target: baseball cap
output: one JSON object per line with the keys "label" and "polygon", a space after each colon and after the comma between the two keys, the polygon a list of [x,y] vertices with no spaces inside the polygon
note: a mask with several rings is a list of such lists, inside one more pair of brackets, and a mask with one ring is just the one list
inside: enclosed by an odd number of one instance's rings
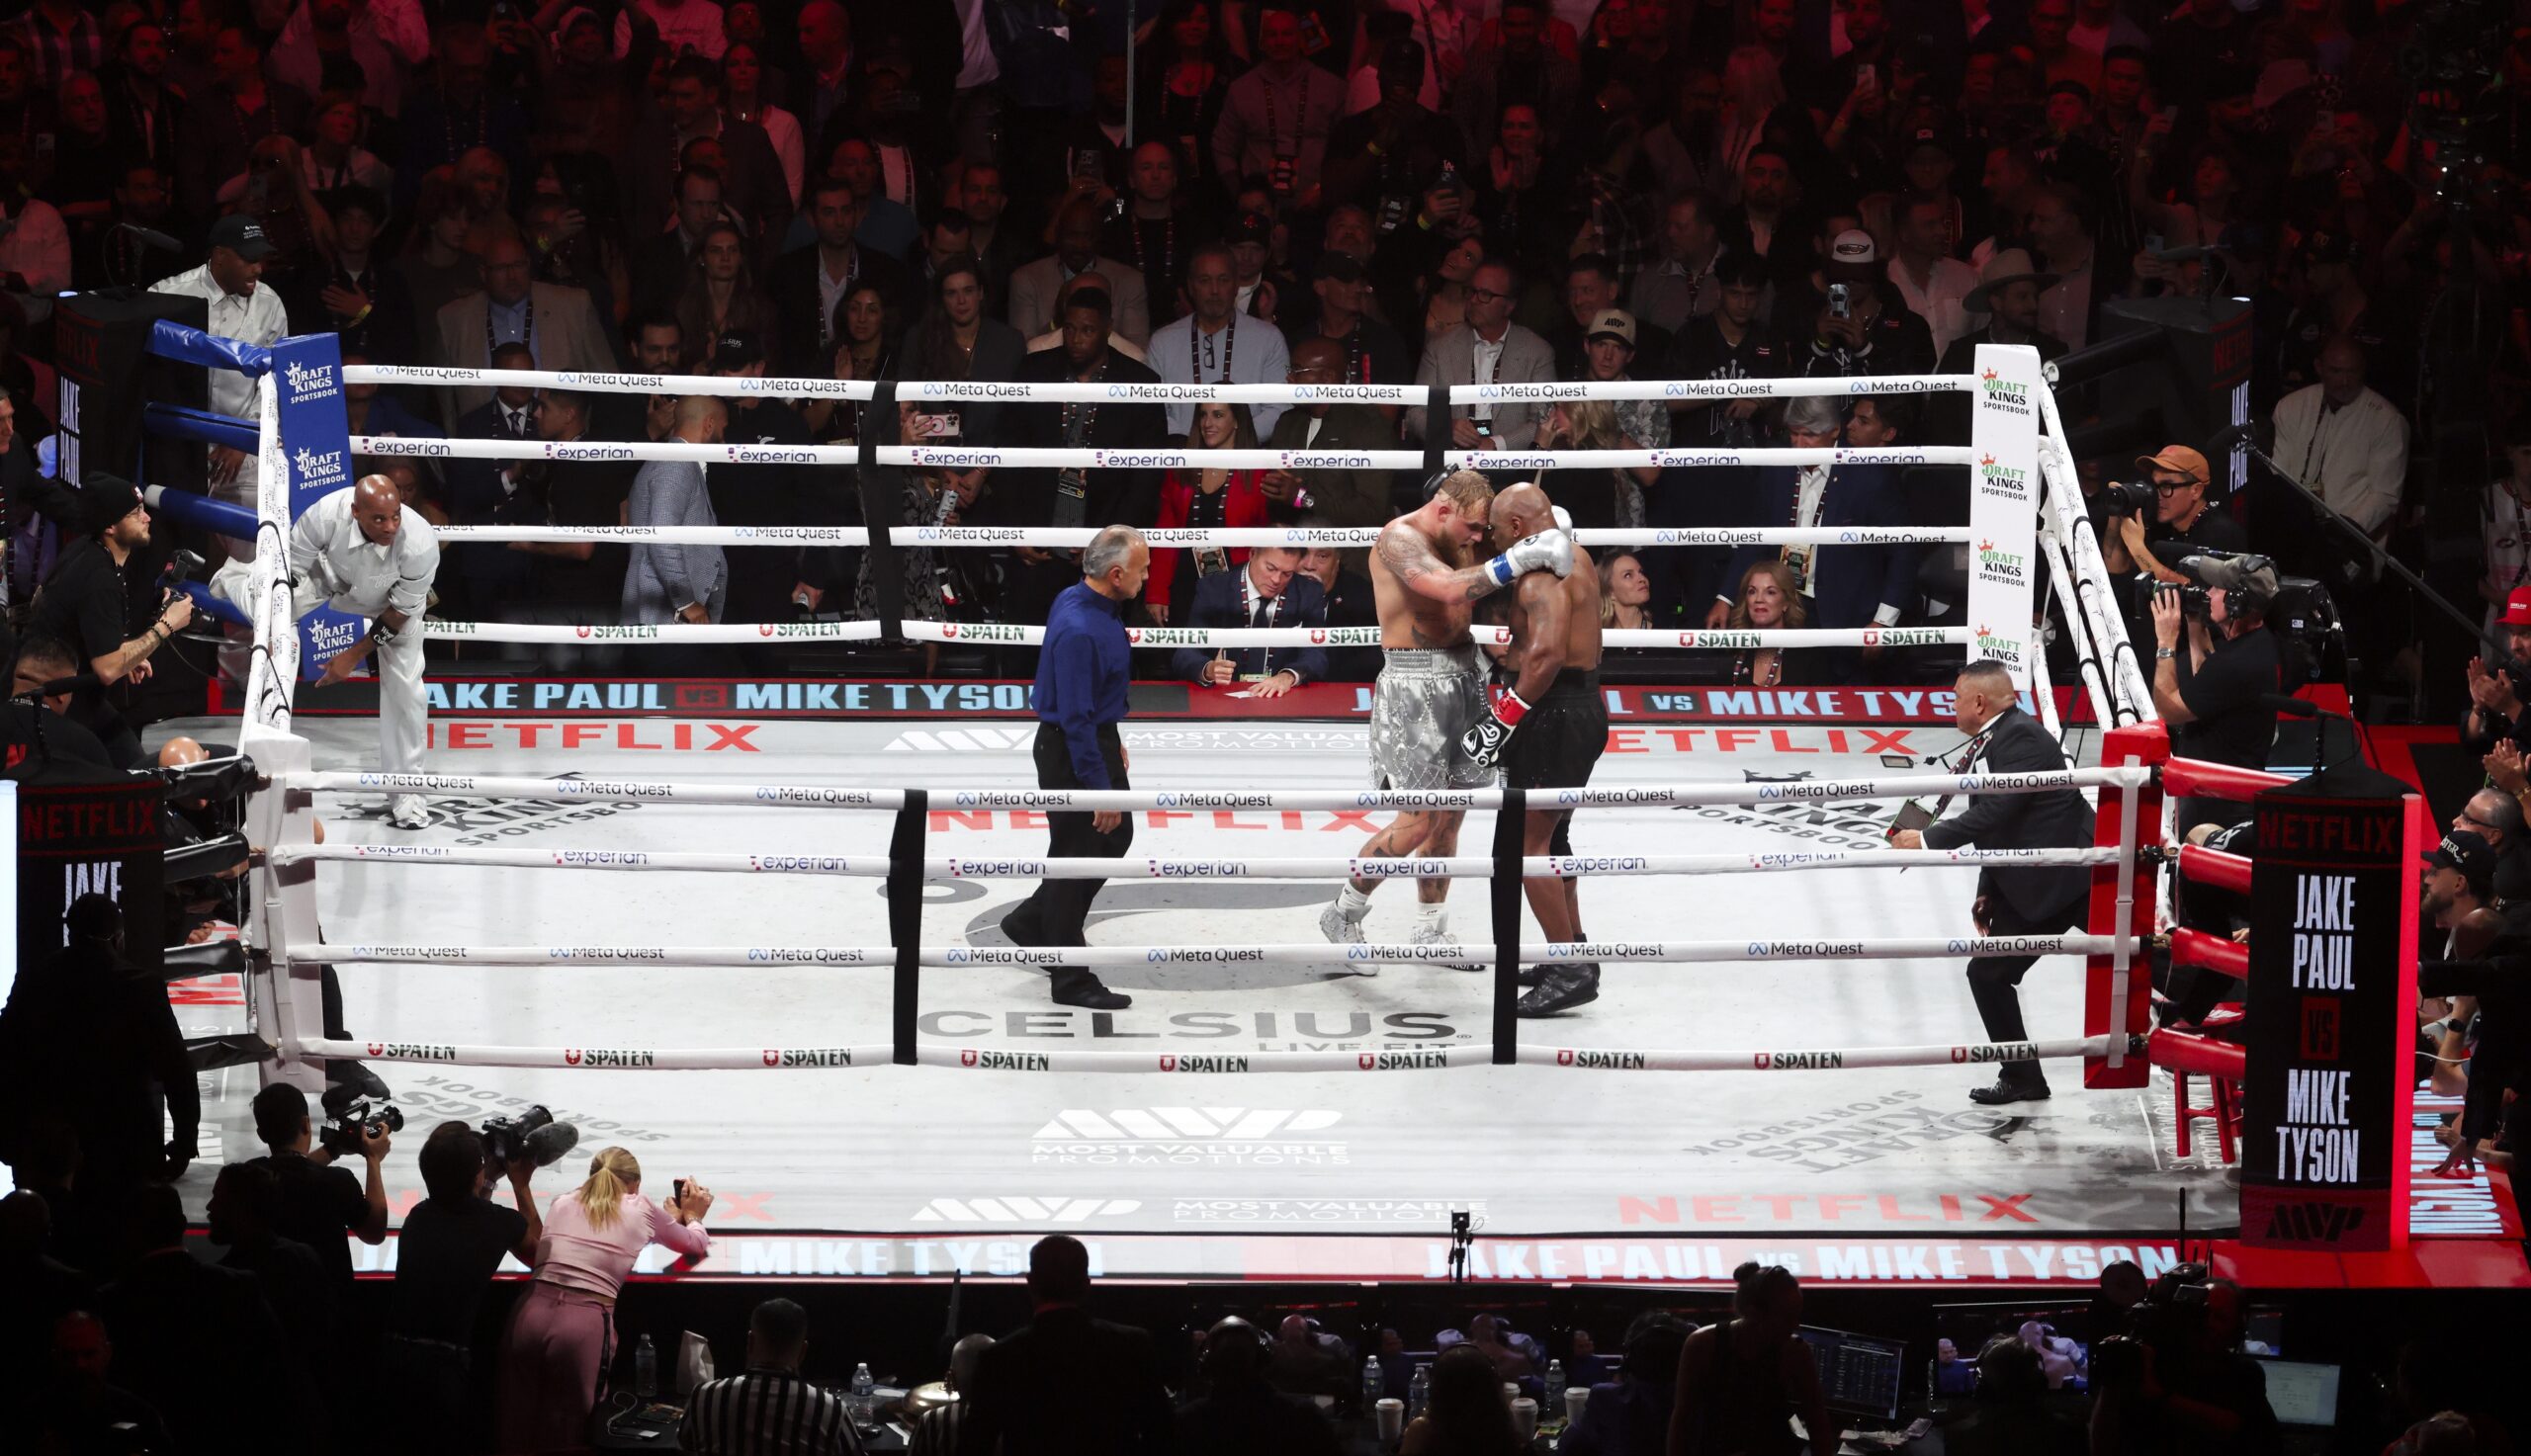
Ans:
{"label": "baseball cap", "polygon": [[1605,337],[1618,339],[1629,347],[1636,345],[1636,322],[1630,313],[1621,309],[1608,309],[1600,312],[1593,319],[1586,333],[1586,341],[1594,341]]}
{"label": "baseball cap", "polygon": [[2249,611],[2262,612],[2275,599],[2280,585],[2272,558],[2256,555],[2226,557],[2191,554],[2170,564],[2173,571],[2209,589],[2224,590]]}
{"label": "baseball cap", "polygon": [[740,370],[760,362],[765,358],[765,351],[759,336],[751,330],[733,329],[719,335],[715,342],[710,366],[717,370]]}
{"label": "baseball cap", "polygon": [[2499,625],[2511,627],[2531,626],[2531,586],[2521,586],[2513,589],[2508,595],[2504,610],[2499,619]]}
{"label": "baseball cap", "polygon": [[2199,484],[2211,483],[2210,468],[2204,455],[2197,450],[2180,445],[2170,445],[2155,455],[2138,457],[2136,463],[2140,470],[2157,469],[2185,473]]}
{"label": "baseball cap", "polygon": [[1918,150],[1930,148],[1939,152],[1947,159],[1956,158],[1953,139],[1950,133],[1938,127],[1927,126],[1915,128],[1909,138],[1906,153],[1911,156]]}
{"label": "baseball cap", "polygon": [[242,214],[232,214],[218,219],[212,227],[209,240],[212,247],[226,247],[248,262],[259,262],[273,255],[277,250],[267,239],[257,219]]}
{"label": "baseball cap", "polygon": [[2484,890],[2491,885],[2499,857],[2496,851],[2483,835],[2471,830],[2452,830],[2447,832],[2436,849],[2420,854],[2419,859],[2437,869],[2453,869],[2459,871],[2472,886]]}
{"label": "baseball cap", "polygon": [[1266,214],[1251,212],[1240,214],[1229,229],[1228,240],[1231,244],[1251,243],[1263,246],[1270,246],[1272,227],[1271,219]]}
{"label": "baseball cap", "polygon": [[1350,254],[1331,248],[1320,253],[1312,268],[1312,279],[1332,279],[1347,283],[1360,282],[1364,276],[1364,270],[1360,261]]}
{"label": "baseball cap", "polygon": [[1876,248],[1871,234],[1861,229],[1847,229],[1837,234],[1831,244],[1828,261],[1832,266],[1862,266],[1876,263]]}

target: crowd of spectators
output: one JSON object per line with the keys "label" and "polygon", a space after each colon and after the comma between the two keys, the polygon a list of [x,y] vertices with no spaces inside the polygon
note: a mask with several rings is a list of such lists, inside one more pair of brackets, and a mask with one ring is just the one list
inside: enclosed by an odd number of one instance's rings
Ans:
{"label": "crowd of spectators", "polygon": [[[2417,366],[2457,234],[2394,63],[2420,7],[2366,4],[1610,0],[1389,4],[1366,0],[1174,0],[1134,19],[1119,5],[656,0],[522,7],[389,0],[50,2],[0,29],[0,168],[14,184],[0,253],[0,368],[22,456],[49,435],[48,304],[59,288],[137,280],[206,299],[213,331],[252,339],[331,329],[362,363],[863,379],[1479,382],[1841,376],[1858,391],[1793,409],[1755,400],[1457,404],[1446,421],[1386,406],[994,405],[889,414],[815,397],[735,400],[719,436],[734,444],[885,441],[1349,451],[1436,440],[1466,449],[1964,441],[1954,400],[1870,392],[1869,378],[1966,369],[1979,342],[2031,343],[2049,360],[2098,341],[2113,300],[2219,290],[2254,311],[2249,410],[2274,424],[2274,457],[2376,539],[2403,545],[2424,517],[2410,423],[2432,375]],[[1421,471],[889,469],[865,482],[848,467],[724,464],[673,491],[681,524],[845,524],[877,508],[923,524],[1375,525],[1422,498]],[[1852,547],[1779,556],[1672,549],[1635,552],[1618,617],[1641,626],[1960,624],[1964,557],[1954,549]],[[1550,471],[1549,492],[1584,527],[1958,522],[1964,493],[1956,469]],[[719,590],[663,606],[692,620],[770,621],[806,614],[1036,621],[1067,564],[1034,548],[913,555],[890,604],[855,552],[747,547]],[[697,439],[675,396],[357,385],[349,392],[356,433],[583,440]],[[654,621],[618,545],[463,545],[440,570],[439,615],[536,622]],[[631,464],[370,460],[434,523],[613,525],[642,499]],[[2502,133],[2483,166],[2462,259],[2504,299],[2525,253]],[[1155,623],[1209,620],[1194,585],[1247,564],[1245,552],[1164,552],[1141,609]],[[2531,568],[2512,489],[2529,446],[2486,492],[2489,613]],[[1813,664],[1768,658],[1712,665],[1762,683],[1904,673],[1902,659]],[[2361,553],[2293,521],[2260,542],[2314,571]],[[1274,682],[1362,671],[1341,653],[1324,662],[1233,662],[1238,678]],[[62,543],[20,511],[17,568],[32,589]],[[1367,594],[1330,591],[1286,625],[1366,622]],[[2508,310],[2489,378],[2502,406],[2524,344]],[[2127,447],[2085,464],[2085,486],[2144,473]],[[252,474],[218,449],[210,483],[242,499]],[[2226,519],[2239,508],[2200,456],[2202,506]],[[240,380],[215,375],[212,407],[245,414]]]}

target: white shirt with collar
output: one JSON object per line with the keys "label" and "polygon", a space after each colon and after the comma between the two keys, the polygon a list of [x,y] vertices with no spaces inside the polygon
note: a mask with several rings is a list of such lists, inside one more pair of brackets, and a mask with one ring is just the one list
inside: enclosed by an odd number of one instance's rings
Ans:
{"label": "white shirt with collar", "polygon": [[1965,304],[1966,296],[1980,285],[1979,272],[1955,258],[1936,258],[1925,286],[1920,288],[1902,259],[1893,258],[1886,266],[1886,277],[1897,288],[1910,310],[1925,318],[1933,335],[1937,357],[1954,342],[1984,325],[1987,315],[1969,311]]}
{"label": "white shirt with collar", "polygon": [[[285,307],[273,289],[258,283],[248,295],[229,295],[214,278],[207,264],[152,285],[153,292],[202,298],[210,302],[206,325],[208,334],[267,347],[284,337],[288,328]],[[212,411],[238,419],[259,419],[255,379],[232,370],[209,370],[209,404]]]}
{"label": "white shirt with collar", "polygon": [[347,614],[376,618],[390,609],[417,619],[425,610],[440,555],[433,528],[409,507],[402,508],[398,533],[392,547],[369,541],[353,514],[354,487],[345,487],[319,498],[291,526],[289,566],[299,582],[295,595],[302,613],[320,600]]}
{"label": "white shirt with collar", "polygon": [[[1508,325],[1502,337],[1491,342],[1471,329],[1472,355],[1472,383],[1480,385],[1495,382],[1499,374],[1501,362],[1510,334]],[[1471,405],[1468,416],[1472,420],[1492,421],[1495,408],[1490,401]]]}
{"label": "white shirt with collar", "polygon": [[[1223,359],[1228,356],[1230,383],[1283,383],[1289,371],[1288,350],[1281,331],[1270,322],[1236,312],[1219,332],[1203,336],[1192,313],[1163,326],[1152,333],[1145,361],[1164,383],[1223,383]],[[1288,404],[1252,404],[1255,428],[1261,440],[1269,434]],[[1166,405],[1168,429],[1182,436],[1191,428],[1194,407],[1190,402]]]}
{"label": "white shirt with collar", "polygon": [[2300,476],[2325,503],[2377,537],[2389,526],[2400,503],[2408,468],[2409,436],[2407,421],[2394,405],[2368,385],[2347,405],[2330,408],[2323,385],[2314,384],[2286,395],[2274,409],[2277,463]]}

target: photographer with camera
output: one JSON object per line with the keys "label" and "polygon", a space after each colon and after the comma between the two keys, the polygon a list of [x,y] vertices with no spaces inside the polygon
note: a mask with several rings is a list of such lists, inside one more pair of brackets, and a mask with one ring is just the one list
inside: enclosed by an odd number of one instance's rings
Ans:
{"label": "photographer with camera", "polygon": [[[481,1299],[505,1255],[533,1267],[544,1227],[531,1185],[538,1157],[521,1146],[505,1160],[487,1147],[486,1139],[468,1123],[449,1120],[431,1130],[418,1158],[427,1194],[407,1215],[399,1233],[395,1277],[382,1353],[393,1360],[395,1373],[392,1449],[417,1455],[478,1448],[480,1434],[472,1429],[470,1388],[473,1338]],[[514,1207],[490,1200],[496,1178],[507,1176]]]}
{"label": "photographer with camera", "polygon": [[2148,476],[2145,481],[2106,483],[2091,502],[2104,561],[2113,577],[2122,579],[2140,568],[2167,582],[2181,579],[2166,565],[2169,558],[2196,551],[2236,553],[2248,550],[2247,538],[2238,524],[2210,504],[2211,472],[2205,455],[2194,449],[2174,443],[2153,456],[2138,457],[2135,465]]}
{"label": "photographer with camera", "polygon": [[[402,1118],[395,1108],[384,1106],[373,1116],[368,1103],[351,1103],[344,1118],[330,1126],[320,1146],[305,1093],[288,1082],[276,1082],[262,1088],[250,1103],[257,1134],[270,1152],[251,1162],[272,1168],[282,1187],[282,1207],[277,1232],[314,1247],[328,1274],[347,1295],[354,1275],[348,1242],[351,1237],[374,1246],[384,1242],[388,1226],[388,1205],[381,1166]],[[357,1153],[366,1163],[365,1179],[333,1163],[345,1153]]]}
{"label": "photographer with camera", "polygon": [[79,530],[82,539],[66,547],[34,602],[29,619],[29,635],[56,639],[70,645],[90,678],[72,691],[68,717],[97,735],[115,768],[131,768],[141,756],[137,735],[106,694],[119,683],[147,681],[154,652],[193,619],[192,599],[160,586],[146,620],[134,631],[138,593],[130,577],[133,556],[151,543],[151,520],[138,490],[125,479],[92,473],[79,489],[63,492],[76,506],[49,499],[46,504],[63,513],[65,530]]}
{"label": "photographer with camera", "polygon": [[2162,1272],[2147,1298],[2131,1311],[2130,1332],[2097,1340],[2090,1368],[2094,1399],[2089,1424],[2093,1456],[2275,1456],[2283,1450],[2279,1425],[2265,1394],[2263,1368],[2243,1351],[2244,1316],[2242,1291],[2229,1280],[2209,1280],[2204,1264],[2182,1264]]}
{"label": "photographer with camera", "polygon": [[[2274,636],[2265,629],[2264,614],[2278,593],[2278,575],[2271,560],[2254,555],[2225,557],[2190,554],[2170,565],[2190,586],[2161,585],[2154,593],[2151,608],[2155,642],[2152,681],[2153,705],[2172,728],[2172,748],[2178,756],[2263,771],[2275,733],[2276,709],[2264,702],[2281,691],[2281,655]],[[2179,836],[2202,823],[2232,823],[2248,816],[2248,805],[2193,796],[2176,802],[2171,828]]]}

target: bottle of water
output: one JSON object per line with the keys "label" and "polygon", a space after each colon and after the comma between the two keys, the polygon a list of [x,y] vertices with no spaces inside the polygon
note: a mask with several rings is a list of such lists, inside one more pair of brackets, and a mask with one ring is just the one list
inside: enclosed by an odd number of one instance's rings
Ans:
{"label": "bottle of water", "polygon": [[645,1333],[638,1343],[635,1358],[635,1386],[637,1395],[646,1402],[656,1396],[656,1353],[651,1336]]}
{"label": "bottle of water", "polygon": [[1378,1358],[1374,1355],[1366,1359],[1361,1380],[1361,1409],[1366,1416],[1376,1410],[1377,1403],[1385,1394],[1384,1374]]}
{"label": "bottle of water", "polygon": [[875,1407],[875,1382],[866,1361],[857,1364],[850,1384],[849,1413],[856,1425],[867,1425],[871,1419]]}
{"label": "bottle of water", "polygon": [[1563,1409],[1567,1377],[1560,1360],[1551,1360],[1544,1376],[1544,1401],[1541,1413],[1551,1412],[1560,1416]]}
{"label": "bottle of water", "polygon": [[1411,1420],[1425,1413],[1430,1399],[1431,1377],[1429,1364],[1418,1364],[1411,1381],[1407,1405],[1407,1417]]}

